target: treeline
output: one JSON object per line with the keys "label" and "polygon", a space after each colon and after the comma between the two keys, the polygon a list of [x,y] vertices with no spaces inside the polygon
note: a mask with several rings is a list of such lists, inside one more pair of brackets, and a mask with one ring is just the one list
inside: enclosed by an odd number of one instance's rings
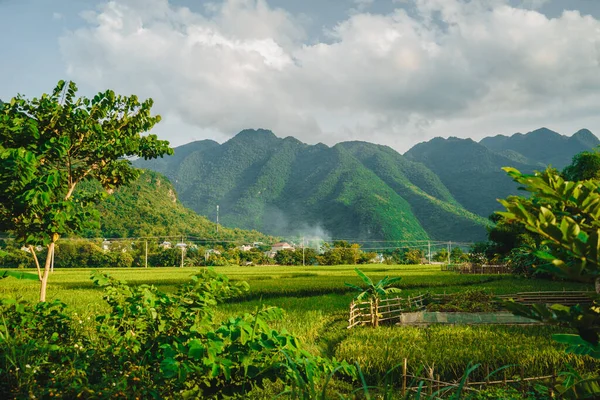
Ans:
{"label": "treeline", "polygon": [[[270,265],[350,265],[376,263],[395,264],[420,264],[428,262],[428,257],[422,249],[400,248],[378,252],[362,250],[360,244],[338,241],[326,243],[318,250],[310,247],[280,250],[273,254],[270,245],[260,245],[244,251],[234,243],[230,242],[213,243],[202,245],[187,242],[182,250],[181,244],[166,246],[154,241],[131,241],[123,240],[108,242],[86,239],[59,240],[55,250],[54,265],[58,268],[100,268],[113,267],[118,268],[141,267],[158,267],[185,266]],[[7,268],[28,268],[34,266],[31,250],[16,246],[12,240],[0,241],[0,266]],[[469,257],[459,247],[452,249],[450,256],[445,248],[432,255],[432,261],[457,263],[467,261]],[[45,252],[38,249],[36,254],[41,264],[45,262]]]}

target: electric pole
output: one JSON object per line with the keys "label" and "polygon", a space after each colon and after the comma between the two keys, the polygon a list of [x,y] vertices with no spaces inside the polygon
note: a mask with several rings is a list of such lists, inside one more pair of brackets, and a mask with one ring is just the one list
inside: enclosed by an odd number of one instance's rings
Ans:
{"label": "electric pole", "polygon": [[148,268],[148,243],[146,239],[145,244],[145,268]]}
{"label": "electric pole", "polygon": [[305,239],[303,236],[302,241],[302,248],[303,262],[303,266],[305,266]]}
{"label": "electric pole", "polygon": [[429,264],[431,264],[431,250],[430,241],[428,241],[428,256]]}
{"label": "electric pole", "polygon": [[180,268],[183,268],[184,264],[184,251],[185,245],[183,241],[183,237],[182,235],[181,246],[181,263]]}
{"label": "electric pole", "polygon": [[216,208],[217,213],[216,216],[216,232],[218,236],[219,230],[219,205],[217,205]]}

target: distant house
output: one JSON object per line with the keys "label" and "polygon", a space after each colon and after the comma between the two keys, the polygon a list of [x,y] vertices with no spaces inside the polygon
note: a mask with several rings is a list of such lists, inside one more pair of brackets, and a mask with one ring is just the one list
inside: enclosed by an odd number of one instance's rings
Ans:
{"label": "distant house", "polygon": [[211,255],[219,255],[222,253],[218,250],[213,249],[209,249],[205,251],[205,260],[208,261]]}
{"label": "distant house", "polygon": [[168,249],[172,248],[172,246],[171,242],[165,241],[163,242],[162,242],[159,246],[163,248],[164,249]]}
{"label": "distant house", "polygon": [[106,240],[102,242],[102,249],[105,251],[109,251],[111,246],[111,241]]}
{"label": "distant house", "polygon": [[280,242],[273,245],[272,244],[271,252],[275,252],[275,253],[281,250],[294,250],[294,247],[289,244],[290,243],[284,242]]}
{"label": "distant house", "polygon": [[178,243],[174,246],[178,248],[184,248],[184,250],[187,246],[187,244],[185,243]]}
{"label": "distant house", "polygon": [[237,247],[240,251],[244,251],[243,252],[252,250],[255,247],[251,245],[242,245]]}
{"label": "distant house", "polygon": [[377,255],[370,260],[368,261],[371,263],[383,263],[385,260],[385,258],[383,254],[382,253],[378,253]]}

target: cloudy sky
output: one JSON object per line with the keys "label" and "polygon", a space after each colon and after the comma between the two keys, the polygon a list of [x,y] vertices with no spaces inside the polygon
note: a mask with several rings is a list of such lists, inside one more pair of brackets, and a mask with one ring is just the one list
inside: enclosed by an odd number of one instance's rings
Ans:
{"label": "cloudy sky", "polygon": [[164,117],[154,132],[176,145],[208,137],[222,142],[244,128],[268,128],[281,137],[294,136],[305,142],[331,144],[345,140],[364,140],[388,145],[402,152],[419,142],[438,136],[479,137],[528,131],[544,126],[568,135],[585,126],[600,136],[600,0],[283,0],[0,0],[0,49],[0,99],[8,100],[18,92],[32,97],[51,90],[59,79],[73,79],[85,96],[109,88],[121,93],[154,98],[156,111]]}

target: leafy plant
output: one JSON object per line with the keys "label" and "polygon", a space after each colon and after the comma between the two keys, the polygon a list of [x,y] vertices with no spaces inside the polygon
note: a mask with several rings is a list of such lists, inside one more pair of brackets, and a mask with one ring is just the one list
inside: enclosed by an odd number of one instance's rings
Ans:
{"label": "leafy plant", "polygon": [[355,267],[355,271],[366,285],[366,288],[361,287],[350,283],[345,283],[345,285],[361,292],[355,296],[355,299],[361,301],[367,298],[373,299],[380,298],[389,294],[401,292],[401,289],[391,286],[392,285],[398,282],[403,278],[399,277],[391,277],[387,276],[375,283],[365,274],[359,269]]}
{"label": "leafy plant", "polygon": [[[90,99],[83,97],[76,98],[77,86],[72,82],[59,81],[51,94],[29,100],[19,95],[0,108],[0,196],[4,199],[0,205],[0,230],[12,232],[17,242],[28,247],[33,254],[40,281],[40,301],[45,301],[51,261],[56,241],[61,237],[79,230],[98,217],[92,205],[104,196],[100,191],[76,194],[75,190],[82,181],[98,181],[108,192],[137,178],[140,173],[126,157],[137,156],[147,159],[174,153],[166,141],[158,140],[156,135],[141,136],[160,121],[160,116],[151,116],[152,99],[140,102],[136,96],[117,96],[111,89]],[[47,252],[43,272],[35,254],[35,245],[45,245]]]}

